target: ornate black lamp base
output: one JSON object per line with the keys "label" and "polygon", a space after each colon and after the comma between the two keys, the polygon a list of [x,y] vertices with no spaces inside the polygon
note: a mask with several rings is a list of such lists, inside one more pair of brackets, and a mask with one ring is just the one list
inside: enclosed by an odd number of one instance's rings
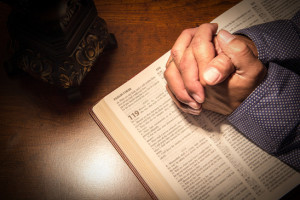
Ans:
{"label": "ornate black lamp base", "polygon": [[[6,65],[6,69],[8,73],[14,73],[21,69],[36,78],[61,88],[68,90],[68,96],[72,99],[77,98],[80,94],[77,89],[86,75],[91,69],[102,52],[107,49],[116,48],[117,44],[116,40],[113,34],[108,33],[107,27],[105,21],[97,16],[97,12],[92,0],[73,0],[47,1],[49,5],[45,4],[39,5],[37,0],[27,1],[19,1],[17,5],[13,5],[15,8],[9,17],[8,26],[12,38],[10,47],[10,51],[13,52],[12,57]],[[22,3],[27,3],[28,8],[22,4],[22,9],[17,7]]]}

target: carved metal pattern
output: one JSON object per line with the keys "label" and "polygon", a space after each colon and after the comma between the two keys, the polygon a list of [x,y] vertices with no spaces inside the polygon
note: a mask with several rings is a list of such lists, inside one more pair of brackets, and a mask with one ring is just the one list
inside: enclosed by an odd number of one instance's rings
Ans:
{"label": "carved metal pattern", "polygon": [[74,63],[71,63],[67,61],[65,61],[62,66],[59,67],[59,81],[60,87],[64,88],[68,88],[79,85],[82,80],[84,76],[74,65]]}
{"label": "carved metal pattern", "polygon": [[79,1],[80,0],[70,0],[65,4],[67,4],[65,14],[60,20],[60,23],[65,27],[67,27],[69,24],[74,13],[80,8],[81,4]]}
{"label": "carved metal pattern", "polygon": [[42,80],[46,82],[63,88],[67,88],[79,86],[85,76],[89,72],[99,56],[103,51],[108,41],[109,34],[108,34],[105,22],[100,18],[96,18],[93,24],[89,30],[83,38],[74,52],[73,55],[69,56],[66,60],[60,61],[54,61],[42,55],[38,52],[34,51],[30,49],[26,49],[18,59],[17,63],[19,67],[34,77]]}
{"label": "carved metal pattern", "polygon": [[[93,4],[92,0],[86,0],[84,5],[82,0],[61,0],[61,5],[65,5],[64,15],[59,20],[60,26],[65,26],[65,29],[60,29],[50,33],[59,35],[55,40],[48,40],[48,34],[44,35],[44,32],[39,35],[34,30],[32,32],[38,35],[39,41],[32,37],[25,37],[13,38],[14,47],[15,47],[13,63],[31,75],[36,78],[57,86],[61,88],[67,88],[76,87],[80,85],[83,79],[95,63],[97,59],[109,42],[110,34],[108,33],[105,21],[97,16],[96,10]],[[31,32],[26,29],[19,29],[22,31],[16,31],[15,26],[13,26],[12,32],[17,33],[16,35],[19,36],[27,35],[22,32],[29,33]],[[75,30],[75,37],[69,37],[68,34],[70,30]],[[18,18],[11,18],[13,23],[15,21],[21,25],[21,21],[15,20]],[[57,24],[50,22],[54,28],[57,27]],[[75,28],[69,29],[71,25],[75,25]],[[87,16],[83,18],[83,14],[87,14]],[[27,34],[30,36],[33,34]]]}
{"label": "carved metal pattern", "polygon": [[60,71],[60,86],[66,88],[73,86],[78,86],[86,75],[91,69],[91,68],[95,63],[98,56],[102,53],[104,49],[107,44],[109,35],[107,31],[105,22],[101,18],[97,18],[86,35],[78,46],[74,53],[72,57],[72,62],[66,61],[63,65],[59,67]]}
{"label": "carved metal pattern", "polygon": [[49,60],[37,53],[32,50],[28,49],[26,49],[23,54],[23,55],[18,61],[18,66],[25,71],[30,73],[33,77],[40,79],[51,84],[53,84],[54,83],[53,78],[53,63]]}

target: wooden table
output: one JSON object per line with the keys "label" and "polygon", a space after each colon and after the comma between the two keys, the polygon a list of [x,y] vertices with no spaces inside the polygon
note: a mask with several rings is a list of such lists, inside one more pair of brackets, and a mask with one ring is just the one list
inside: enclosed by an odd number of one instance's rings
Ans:
{"label": "wooden table", "polygon": [[111,1],[104,1],[96,0],[95,3],[99,16],[107,22],[109,31],[115,34],[118,41],[118,48],[103,55],[82,83],[81,88],[83,98],[80,102],[74,103],[69,102],[62,91],[25,75],[9,78],[2,67],[6,52],[6,45],[9,39],[6,26],[7,17],[10,11],[9,7],[2,3],[0,5],[0,24],[1,32],[0,59],[1,63],[0,74],[0,155],[0,198],[11,199],[150,199],[149,195],[90,116],[89,109],[99,100],[139,72],[169,50],[183,29],[197,26],[205,22],[209,22],[222,13],[236,4],[240,0],[188,1],[173,1],[169,0],[161,1],[123,1],[119,0]]}

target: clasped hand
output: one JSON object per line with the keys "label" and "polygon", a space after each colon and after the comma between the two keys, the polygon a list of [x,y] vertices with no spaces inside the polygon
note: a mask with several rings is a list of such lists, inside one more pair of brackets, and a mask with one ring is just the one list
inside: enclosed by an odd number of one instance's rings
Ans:
{"label": "clasped hand", "polygon": [[233,112],[250,94],[262,81],[267,73],[267,69],[258,59],[258,55],[257,50],[253,42],[248,37],[237,35],[233,35],[222,29],[216,37],[217,28],[217,24],[203,24],[199,27],[184,30],[178,38],[171,50],[171,55],[166,65],[166,69],[164,75],[167,82],[167,89],[170,95],[178,107],[185,112],[196,115],[200,114],[203,108],[209,110],[222,114],[227,115]]}

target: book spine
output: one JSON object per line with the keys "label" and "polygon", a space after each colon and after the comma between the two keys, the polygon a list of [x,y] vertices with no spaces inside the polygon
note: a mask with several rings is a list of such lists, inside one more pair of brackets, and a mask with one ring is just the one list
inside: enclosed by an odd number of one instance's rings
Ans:
{"label": "book spine", "polygon": [[118,145],[115,141],[111,136],[110,134],[103,125],[100,121],[96,116],[92,110],[90,110],[90,114],[102,131],[107,138],[119,154],[131,170],[143,186],[153,200],[158,200],[157,196],[154,193],[143,178],[142,177],[130,161]]}

